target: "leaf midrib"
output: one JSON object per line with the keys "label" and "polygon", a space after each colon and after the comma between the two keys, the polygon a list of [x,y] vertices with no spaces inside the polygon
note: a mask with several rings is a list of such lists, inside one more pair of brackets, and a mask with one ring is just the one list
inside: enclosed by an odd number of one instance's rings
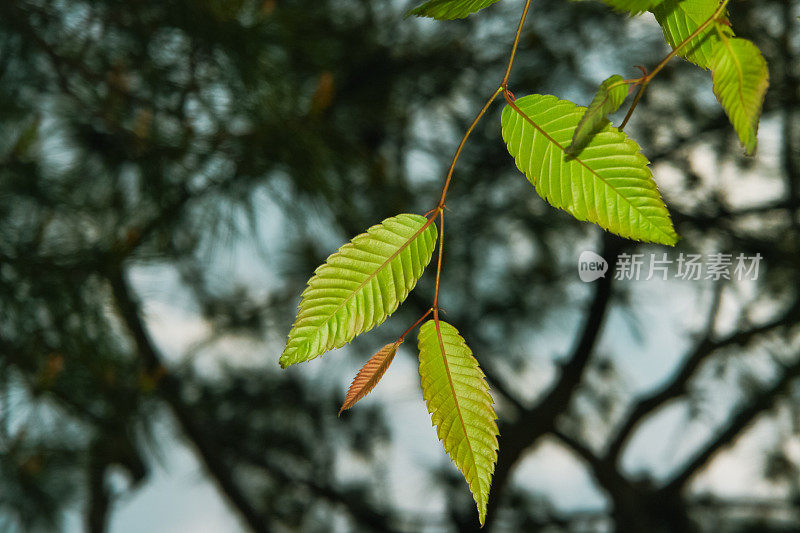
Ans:
{"label": "leaf midrib", "polygon": [[340,413],[345,410],[350,408],[372,391],[388,369],[393,359],[400,344],[398,342],[384,346],[378,353],[371,357],[358,373],[354,379],[343,403]]}
{"label": "leaf midrib", "polygon": [[429,227],[435,218],[431,216],[416,233],[409,238],[383,263],[373,272],[368,275],[366,279],[345,298],[342,301],[337,307],[324,321],[316,326],[314,330],[318,331],[328,323],[351,299],[373,279],[391,262]]}
{"label": "leaf midrib", "polygon": [[[702,31],[687,43],[680,55],[690,60],[694,56],[694,62],[703,68],[708,68],[708,64],[711,60],[713,56],[712,51],[704,50],[702,48],[714,34],[709,27]],[[702,25],[709,16],[694,16],[698,14],[693,11],[691,12],[680,6],[680,1],[674,7],[682,14],[685,21],[689,21],[694,25],[695,29]],[[669,43],[673,49],[679,45],[681,41],[677,40],[674,35],[671,37],[674,43]],[[673,26],[677,23],[677,19],[673,18]],[[687,30],[691,33],[693,32],[689,29],[687,23]],[[700,65],[701,62],[706,65]],[[669,17],[668,13],[665,17]],[[676,33],[673,27],[673,31]]]}
{"label": "leaf midrib", "polygon": [[[475,453],[472,447],[470,440],[461,410],[450,371],[448,362],[445,353],[443,340],[440,327],[440,322],[438,317],[434,316],[434,322],[441,355],[444,363],[445,371],[450,389],[454,399],[455,408],[461,422],[460,426],[462,430],[469,449],[472,466],[476,471],[478,467],[475,457]],[[480,481],[480,476],[477,477]]]}
{"label": "leaf midrib", "polygon": [[738,56],[734,51],[732,47],[729,39],[722,39],[723,44],[729,52],[736,69],[738,79],[737,92],[742,109],[749,122],[750,119],[745,100],[742,90],[744,86],[744,75],[743,68]]}

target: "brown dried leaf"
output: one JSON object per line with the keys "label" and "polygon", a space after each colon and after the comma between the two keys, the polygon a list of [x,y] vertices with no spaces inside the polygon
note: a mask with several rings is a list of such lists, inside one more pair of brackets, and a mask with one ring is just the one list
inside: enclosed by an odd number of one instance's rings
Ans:
{"label": "brown dried leaf", "polygon": [[387,370],[393,359],[399,346],[402,342],[387,344],[368,360],[366,364],[361,368],[351,384],[346,396],[345,400],[339,412],[339,416],[345,410],[350,408],[372,390]]}

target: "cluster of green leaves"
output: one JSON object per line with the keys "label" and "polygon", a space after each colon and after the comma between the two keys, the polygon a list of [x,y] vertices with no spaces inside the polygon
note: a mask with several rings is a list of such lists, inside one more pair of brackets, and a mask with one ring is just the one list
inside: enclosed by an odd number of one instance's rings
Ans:
{"label": "cluster of green leaves", "polygon": [[[280,360],[281,367],[311,360],[334,348],[340,347],[382,322],[394,312],[414,287],[431,259],[437,237],[434,214],[429,218],[411,214],[402,214],[385,220],[352,240],[330,256],[315,272],[302,296],[297,317]],[[423,325],[419,333],[419,356],[423,395],[445,449],[468,482],[479,509],[480,521],[484,520],[493,470],[497,455],[497,429],[495,413],[484,376],[469,348],[453,326],[439,320],[437,315]],[[371,391],[389,367],[401,343],[402,339],[382,347],[360,370],[351,385],[339,414],[349,408]]]}
{"label": "cluster of green leaves", "polygon": [[666,41],[677,54],[701,68],[711,70],[714,92],[730,120],[747,154],[751,155],[755,152],[757,129],[764,97],[769,83],[769,76],[766,62],[757,46],[750,41],[736,37],[728,19],[725,7],[728,1],[710,0],[603,0],[617,10],[635,14],[650,10],[661,27]]}
{"label": "cluster of green leaves", "polygon": [[[756,148],[756,135],[763,102],[769,80],[769,76],[766,62],[757,46],[748,40],[735,37],[726,13],[722,13],[711,24],[678,50],[678,54],[702,68],[711,69],[714,92],[730,120],[748,154],[753,154]],[[675,49],[695,32],[715,11],[719,5],[716,1],[702,0],[666,0],[657,5],[653,12],[663,31],[666,40]]]}
{"label": "cluster of green leaves", "polygon": [[[630,239],[672,245],[679,239],[640,146],[607,119],[625,102],[632,85],[639,85],[638,98],[651,79],[673,55],[678,55],[703,68],[711,69],[714,91],[749,154],[755,150],[758,122],[768,81],[767,65],[754,43],[735,37],[725,14],[725,0],[603,0],[613,8],[633,15],[652,10],[673,52],[650,74],[633,81],[614,74],[602,83],[588,108],[548,95],[533,94],[515,100],[503,83],[501,89],[508,102],[501,115],[502,137],[518,167],[543,199],[580,220],[593,222],[611,232]],[[341,247],[318,268],[306,287],[280,363],[284,367],[316,358],[331,349],[338,348],[386,320],[408,296],[432,258],[437,239],[435,220],[441,212],[447,185],[439,205],[426,217],[406,213],[385,220]],[[432,319],[421,326],[418,334],[419,366],[423,396],[445,450],[465,477],[477,505],[480,521],[483,525],[498,448],[496,416],[482,370],[456,328],[438,318],[438,274]],[[350,386],[340,414],[369,393],[387,370],[405,336],[383,347],[362,367]],[[407,14],[443,20],[462,18],[494,4],[499,0],[429,0]]]}

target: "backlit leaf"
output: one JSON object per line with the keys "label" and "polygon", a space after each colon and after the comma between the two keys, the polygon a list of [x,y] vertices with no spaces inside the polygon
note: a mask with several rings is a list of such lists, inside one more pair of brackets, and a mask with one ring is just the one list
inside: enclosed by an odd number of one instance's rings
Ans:
{"label": "backlit leaf", "polygon": [[385,346],[370,358],[365,365],[361,368],[352,382],[346,395],[345,400],[339,412],[339,416],[345,410],[350,408],[361,399],[367,395],[377,384],[391,364],[401,342],[395,342]]}
{"label": "backlit leaf", "polygon": [[633,14],[638,14],[652,9],[664,0],[603,0],[603,2],[618,11],[623,12],[627,12]]}
{"label": "backlit leaf", "polygon": [[[720,4],[719,0],[665,0],[652,10],[663,31],[666,41],[673,49],[686,39],[706,21],[716,10]],[[710,25],[683,47],[677,54],[703,68],[710,68],[714,48],[720,40],[717,27],[724,35],[732,36],[733,32],[727,24],[716,22]],[[720,18],[725,21],[727,16],[724,12]]]}
{"label": "backlit leaf", "polygon": [[477,506],[481,525],[485,522],[486,508],[493,474],[497,459],[498,431],[493,403],[485,377],[471,351],[456,329],[448,323],[438,320],[429,320],[419,329],[420,371],[423,394],[434,425],[447,453],[466,479]]}
{"label": "backlit leaf", "polygon": [[500,0],[429,0],[429,1],[409,11],[406,16],[414,16],[434,18],[440,20],[447,20],[464,18],[499,1]]}
{"label": "backlit leaf", "polygon": [[620,75],[613,75],[602,82],[594,98],[585,112],[573,134],[572,140],[568,148],[568,153],[577,153],[585,147],[594,132],[603,126],[607,116],[617,111],[627,97],[629,86]]}
{"label": "backlit leaf", "polygon": [[586,109],[571,102],[544,95],[530,95],[516,100],[515,104],[525,116],[507,105],[502,114],[502,135],[518,167],[535,187],[540,196],[556,207],[564,209],[578,219],[591,221],[612,232],[627,238],[672,245],[678,241],[669,214],[661,198],[646,159],[640,152],[639,145],[608,123],[594,134],[588,144],[575,156],[566,154],[565,147],[569,145],[578,124]]}
{"label": "backlit leaf", "polygon": [[310,360],[334,348],[341,347],[358,335],[380,324],[395,310],[413,288],[430,260],[437,236],[434,223],[419,215],[403,214],[387,219],[355,238],[329,257],[324,264],[318,267],[303,293],[297,317],[289,335],[288,342],[279,360],[282,367]]}
{"label": "backlit leaf", "polygon": [[729,118],[748,154],[752,154],[756,147],[758,125],[764,98],[769,82],[769,75],[766,62],[758,48],[750,41],[738,38],[724,38],[716,46],[711,64],[714,92]]}

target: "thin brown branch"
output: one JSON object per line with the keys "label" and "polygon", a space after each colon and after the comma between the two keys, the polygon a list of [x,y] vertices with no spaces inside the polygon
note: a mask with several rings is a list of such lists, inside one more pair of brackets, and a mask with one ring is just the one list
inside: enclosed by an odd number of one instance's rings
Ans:
{"label": "thin brown branch", "polygon": [[462,138],[451,161],[440,197],[439,201],[434,209],[441,209],[445,206],[445,201],[450,185],[456,164],[465,145],[472,132],[480,121],[496,98],[502,90],[502,87],[497,89],[485,103],[468,128]]}
{"label": "thin brown branch", "polygon": [[505,74],[501,83],[501,88],[506,88],[514,62],[516,53],[519,43],[523,27],[531,4],[531,0],[526,0],[526,1],[516,32],[513,44],[511,50]]}
{"label": "thin brown branch", "polygon": [[[485,103],[473,121],[468,127],[459,144],[453,157],[447,173],[439,201],[433,211],[438,210],[440,218],[440,237],[438,245],[438,251],[437,270],[433,305],[434,311],[438,307],[439,287],[444,240],[444,211],[446,197],[449,189],[456,164],[465,145],[472,132],[500,93],[507,93],[507,84],[514,61],[524,23],[531,4],[531,0],[526,1],[516,32],[505,74],[500,86]],[[434,316],[438,320],[438,314]]]}
{"label": "thin brown branch", "polygon": [[404,342],[406,336],[412,331],[424,320],[428,317],[433,310],[433,307],[431,307],[416,321],[408,328],[405,331],[397,340],[398,344]]}
{"label": "thin brown branch", "polygon": [[437,331],[438,329],[438,306],[440,283],[442,265],[444,240],[444,211],[440,209],[439,213],[440,223],[439,231],[438,254],[436,272],[433,303],[432,307],[433,311],[433,316],[437,323]]}
{"label": "thin brown branch", "polygon": [[642,78],[639,88],[632,104],[622,122],[618,128],[621,132],[625,126],[626,126],[648,85],[652,80],[666,65],[678,53],[717,19],[723,12],[729,0],[723,0],[709,18],[705,20],[702,24],[677,46],[663,59],[658,64],[651,72]]}

